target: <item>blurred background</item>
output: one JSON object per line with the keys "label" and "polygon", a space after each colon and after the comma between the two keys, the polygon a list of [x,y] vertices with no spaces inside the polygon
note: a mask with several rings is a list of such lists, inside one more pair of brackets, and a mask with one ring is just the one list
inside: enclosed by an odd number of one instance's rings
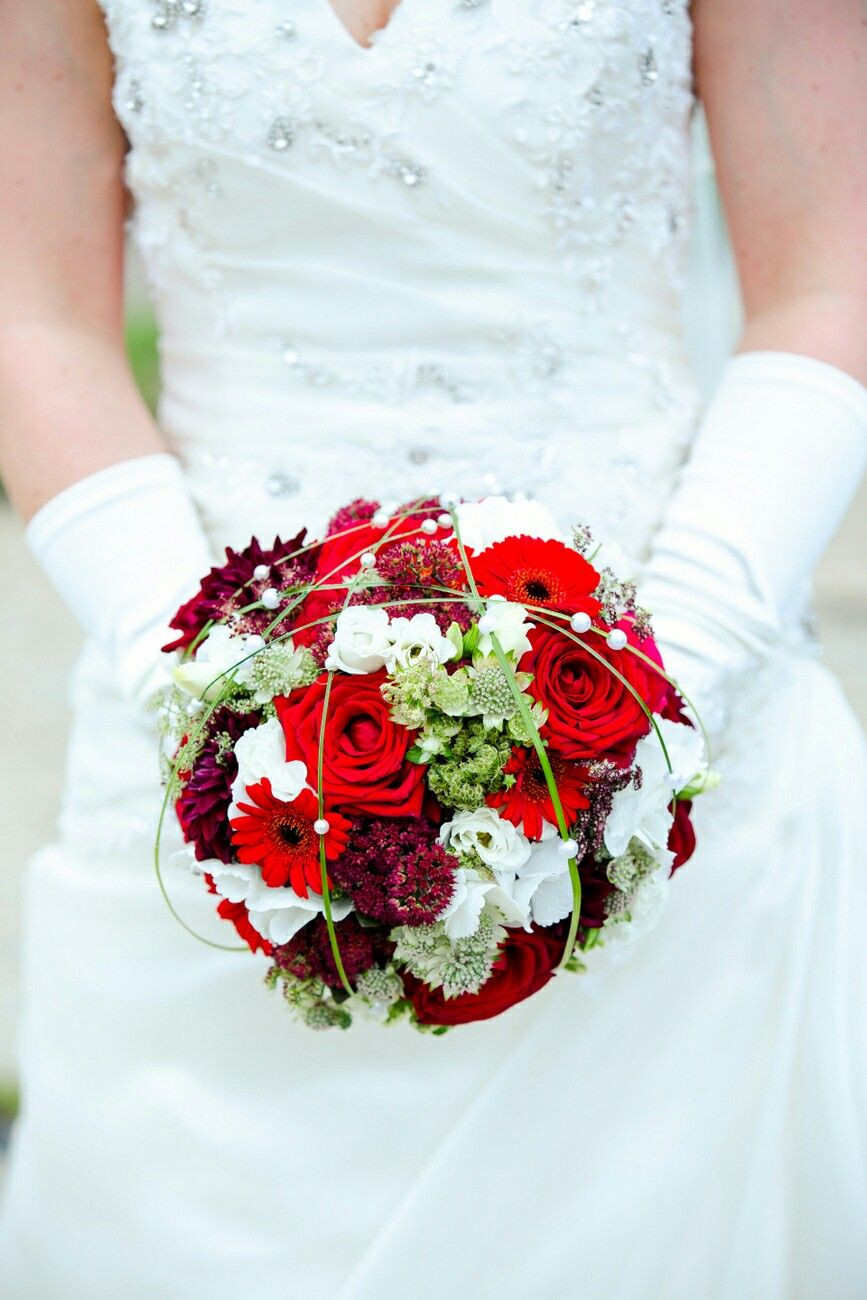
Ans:
{"label": "blurred background", "polygon": [[[32,851],[50,840],[59,801],[67,716],[66,691],[67,673],[80,645],[80,634],[24,548],[21,529],[0,492],[0,567],[4,575],[4,623],[13,634],[0,639],[0,679],[11,685],[6,695],[4,732],[0,749],[0,809],[3,829],[0,880],[0,1161],[4,1135],[16,1105],[14,1061],[18,997],[18,930],[22,877]],[[817,574],[817,605],[826,661],[841,677],[853,705],[867,725],[867,583],[867,481]],[[142,292],[132,292],[126,340],[133,366],[145,397],[153,404],[158,386],[155,328]]]}

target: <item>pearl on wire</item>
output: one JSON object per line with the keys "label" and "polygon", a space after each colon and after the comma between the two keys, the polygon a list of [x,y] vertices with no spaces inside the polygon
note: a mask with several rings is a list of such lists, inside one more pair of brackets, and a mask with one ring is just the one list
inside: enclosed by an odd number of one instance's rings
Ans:
{"label": "pearl on wire", "polygon": [[280,594],[275,588],[271,587],[264,590],[260,597],[262,605],[267,609],[272,610],[276,609],[280,603]]}
{"label": "pearl on wire", "polygon": [[268,578],[270,574],[270,566],[265,564],[261,564],[254,567],[253,576],[257,581],[262,581]]}
{"label": "pearl on wire", "polygon": [[376,556],[374,552],[370,551],[365,551],[360,558],[360,563],[363,568],[370,569],[374,567],[376,563]]}
{"label": "pearl on wire", "polygon": [[452,527],[452,522],[451,515],[445,512],[437,516],[437,522],[440,527],[444,529]]}
{"label": "pearl on wire", "polygon": [[434,534],[437,530],[438,525],[436,520],[432,518],[426,518],[420,523],[420,528],[422,532],[428,535]]}
{"label": "pearl on wire", "polygon": [[326,835],[330,829],[330,824],[328,820],[324,818],[317,818],[313,824],[313,829],[316,834],[320,836]]}
{"label": "pearl on wire", "polygon": [[381,528],[387,527],[389,520],[389,516],[384,510],[378,510],[372,517],[371,522],[374,527]]}
{"label": "pearl on wire", "polygon": [[557,851],[559,855],[567,859],[570,859],[576,856],[578,851],[578,844],[574,839],[570,838],[559,842],[557,846]]}
{"label": "pearl on wire", "polygon": [[584,633],[588,631],[592,625],[592,619],[586,612],[578,611],[570,618],[570,625],[573,631],[577,633]]}
{"label": "pearl on wire", "polygon": [[627,637],[625,632],[621,629],[615,628],[607,635],[606,642],[610,649],[617,651],[624,649],[627,644]]}

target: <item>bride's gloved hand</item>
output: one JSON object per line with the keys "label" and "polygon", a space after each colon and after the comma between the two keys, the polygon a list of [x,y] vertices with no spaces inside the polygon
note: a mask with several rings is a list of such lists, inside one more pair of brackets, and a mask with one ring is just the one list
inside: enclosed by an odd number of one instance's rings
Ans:
{"label": "bride's gloved hand", "polygon": [[751,352],[730,359],[653,542],[639,598],[651,611],[654,630],[668,669],[691,697],[712,732],[724,728],[730,695],[804,611],[812,572],[847,509],[867,459],[867,391],[854,378],[819,360],[781,352]]}
{"label": "bride's gloved hand", "polygon": [[110,657],[120,693],[138,708],[170,680],[159,650],[170,638],[168,622],[211,565],[210,549],[186,487],[181,466],[173,456],[159,453],[126,460],[93,474],[62,491],[34,515],[25,531],[29,547],[86,633],[97,641]]}

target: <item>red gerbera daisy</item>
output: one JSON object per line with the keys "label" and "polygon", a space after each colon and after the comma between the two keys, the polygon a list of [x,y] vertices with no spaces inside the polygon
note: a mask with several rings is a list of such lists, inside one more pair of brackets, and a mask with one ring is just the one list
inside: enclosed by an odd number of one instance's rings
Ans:
{"label": "red gerbera daisy", "polygon": [[[319,838],[313,826],[319,815],[317,797],[311,790],[304,790],[291,802],[280,800],[273,794],[270,779],[265,778],[260,782],[246,788],[248,802],[238,803],[238,809],[245,815],[231,819],[233,841],[240,863],[259,865],[266,885],[280,888],[288,883],[302,897],[308,897],[308,885],[321,894],[322,882],[319,855]],[[330,827],[324,838],[326,857],[331,861],[345,849],[351,823],[341,815],[331,812],[326,816]]]}
{"label": "red gerbera daisy", "polygon": [[601,608],[600,601],[593,596],[601,576],[584,557],[558,540],[542,540],[523,535],[508,537],[473,555],[469,563],[481,595],[500,595],[511,601],[574,613],[580,611],[595,616]]}
{"label": "red gerbera daisy", "polygon": [[[488,796],[488,805],[501,809],[502,815],[523,831],[530,840],[541,840],[544,820],[556,826],[556,816],[550,793],[537,755],[533,749],[515,749],[504,769],[506,775],[515,778],[510,786]],[[588,780],[581,765],[569,762],[554,753],[548,754],[567,825],[572,826],[579,812],[590,807],[590,800],[584,792]]]}

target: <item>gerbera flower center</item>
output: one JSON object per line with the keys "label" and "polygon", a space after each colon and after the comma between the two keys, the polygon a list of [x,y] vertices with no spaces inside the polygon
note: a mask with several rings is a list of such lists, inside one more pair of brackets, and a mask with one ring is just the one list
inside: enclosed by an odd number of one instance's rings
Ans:
{"label": "gerbera flower center", "polygon": [[298,847],[306,837],[304,831],[295,821],[282,824],[277,828],[279,837],[282,842],[289,847]]}
{"label": "gerbera flower center", "polygon": [[511,585],[511,597],[521,603],[530,603],[548,606],[562,604],[564,596],[563,585],[554,573],[542,570],[520,570],[514,574]]}

